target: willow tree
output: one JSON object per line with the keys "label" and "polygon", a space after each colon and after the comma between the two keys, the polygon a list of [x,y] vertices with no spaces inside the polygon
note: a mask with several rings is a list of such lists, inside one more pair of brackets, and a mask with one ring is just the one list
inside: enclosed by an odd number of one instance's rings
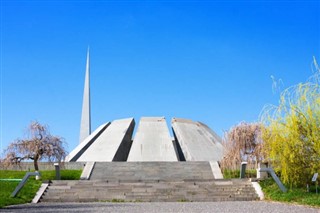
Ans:
{"label": "willow tree", "polygon": [[252,165],[256,166],[258,162],[263,161],[264,157],[262,153],[262,144],[263,146],[261,135],[262,125],[259,123],[250,123],[242,122],[237,125],[233,127],[228,131],[226,132],[223,140],[224,152],[224,157],[221,162],[221,166],[223,170],[228,169],[234,170],[240,168],[241,161],[245,161]]}
{"label": "willow tree", "polygon": [[292,186],[303,185],[307,183],[311,180],[313,174],[320,171],[320,88],[319,81],[320,71],[316,61],[314,65],[316,72],[307,82],[296,85],[286,89],[280,94],[280,98],[279,105],[275,106],[269,106],[264,109],[262,116],[262,120],[266,127],[263,132],[263,139],[265,143],[265,150],[275,170],[281,174],[282,181]]}
{"label": "willow tree", "polygon": [[28,128],[28,133],[27,138],[23,139],[18,139],[14,141],[10,144],[5,152],[5,157],[2,162],[6,165],[17,164],[24,160],[33,160],[35,170],[39,172],[38,162],[42,160],[55,161],[60,161],[64,159],[66,155],[66,152],[64,146],[65,143],[63,138],[59,136],[55,136],[51,135],[48,126],[40,124],[39,122],[32,122]]}

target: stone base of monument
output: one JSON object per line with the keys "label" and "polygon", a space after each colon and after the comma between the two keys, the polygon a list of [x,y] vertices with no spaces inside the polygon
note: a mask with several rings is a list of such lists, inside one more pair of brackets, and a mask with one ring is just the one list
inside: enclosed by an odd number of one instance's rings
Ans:
{"label": "stone base of monument", "polygon": [[209,162],[195,162],[116,162],[102,163],[96,162],[89,180],[69,181],[52,181],[39,202],[93,202],[102,201],[119,202],[123,201],[130,202],[137,202],[141,201],[148,202],[155,202],[204,201],[241,201],[258,200],[259,198],[251,182],[247,179],[215,179]]}
{"label": "stone base of monument", "polygon": [[96,162],[90,176],[90,180],[97,180],[120,181],[161,181],[171,180],[174,181],[191,180],[189,179],[199,180],[203,179],[206,180],[215,179],[212,169],[209,162],[205,161],[185,161],[183,162],[176,161],[172,162]]}

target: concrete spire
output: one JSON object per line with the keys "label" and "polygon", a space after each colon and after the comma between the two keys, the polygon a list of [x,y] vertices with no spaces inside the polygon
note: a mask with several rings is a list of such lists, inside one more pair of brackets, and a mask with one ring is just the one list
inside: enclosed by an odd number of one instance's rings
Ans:
{"label": "concrete spire", "polygon": [[81,120],[80,133],[80,139],[79,143],[83,142],[85,138],[87,138],[91,133],[91,119],[90,100],[90,63],[89,48],[88,46],[87,54],[86,69],[84,87],[83,99],[82,112]]}

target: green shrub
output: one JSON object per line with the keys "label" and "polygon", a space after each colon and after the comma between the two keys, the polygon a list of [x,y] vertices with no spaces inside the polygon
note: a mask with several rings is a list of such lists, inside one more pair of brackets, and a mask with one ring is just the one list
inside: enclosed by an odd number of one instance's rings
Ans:
{"label": "green shrub", "polygon": [[291,187],[296,186],[303,186],[310,182],[313,174],[320,171],[320,87],[319,83],[320,75],[320,70],[315,62],[317,72],[313,78],[305,83],[301,83],[285,90],[281,93],[280,98],[279,105],[270,107],[265,109],[262,118],[266,128],[263,131],[264,148],[275,171],[280,172],[282,181]]}

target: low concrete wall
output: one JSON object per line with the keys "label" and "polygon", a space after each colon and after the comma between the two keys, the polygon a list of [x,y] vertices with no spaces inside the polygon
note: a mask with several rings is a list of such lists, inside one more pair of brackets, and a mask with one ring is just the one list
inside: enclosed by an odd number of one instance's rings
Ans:
{"label": "low concrete wall", "polygon": [[[0,170],[6,170],[25,171],[32,171],[34,170],[34,166],[33,162],[23,162],[17,165],[12,165],[8,167],[4,167],[3,165],[0,165]],[[60,168],[61,170],[65,169],[72,170],[80,170],[84,168],[85,164],[85,162],[63,162],[59,165],[61,166]],[[54,162],[39,162],[39,170],[55,170]]]}

